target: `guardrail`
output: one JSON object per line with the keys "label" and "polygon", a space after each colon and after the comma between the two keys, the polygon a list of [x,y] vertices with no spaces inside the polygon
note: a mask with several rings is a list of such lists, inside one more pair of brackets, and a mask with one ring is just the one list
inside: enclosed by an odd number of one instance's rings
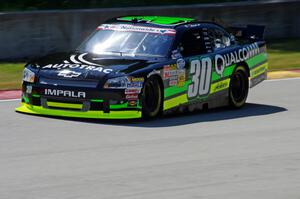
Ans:
{"label": "guardrail", "polygon": [[50,52],[67,51],[74,49],[90,33],[100,24],[107,19],[118,16],[127,15],[156,15],[177,16],[194,17],[200,20],[210,20],[215,19],[221,23],[226,25],[241,24],[258,24],[267,26],[266,35],[266,39],[287,38],[291,38],[300,37],[300,2],[295,0],[288,0],[284,1],[270,1],[248,2],[192,5],[178,6],[141,7],[119,8],[80,10],[50,11],[22,12],[12,13],[0,13],[0,60],[9,60],[24,59],[42,56]]}

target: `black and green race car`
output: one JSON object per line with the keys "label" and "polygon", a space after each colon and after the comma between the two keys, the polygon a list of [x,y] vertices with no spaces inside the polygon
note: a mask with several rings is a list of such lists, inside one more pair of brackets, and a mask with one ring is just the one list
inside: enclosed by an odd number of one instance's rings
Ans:
{"label": "black and green race car", "polygon": [[22,103],[15,111],[33,114],[69,117],[121,119],[138,118],[150,118],[175,111],[191,111],[229,105],[234,108],[239,108],[245,105],[249,88],[254,86],[266,79],[266,74],[268,66],[267,61],[266,44],[263,38],[264,27],[259,26],[233,27],[228,30],[213,22],[203,22],[190,18],[150,16],[126,16],[112,19],[103,24],[74,51],[70,53],[56,53],[29,62],[24,68]]}

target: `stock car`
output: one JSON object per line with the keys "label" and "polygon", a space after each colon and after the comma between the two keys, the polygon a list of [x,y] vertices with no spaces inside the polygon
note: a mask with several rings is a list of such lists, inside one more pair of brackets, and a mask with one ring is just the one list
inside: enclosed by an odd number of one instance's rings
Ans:
{"label": "stock car", "polygon": [[253,25],[230,27],[225,28],[213,22],[200,21],[190,18],[154,16],[124,16],[112,19],[99,26],[77,49],[70,53],[54,53],[26,63],[23,75],[22,98],[21,106],[16,108],[16,112],[44,115],[70,117],[119,119],[140,118],[152,118],[162,114],[167,114],[175,111],[184,112],[224,106],[239,108],[245,105],[249,89],[266,79],[268,65],[267,61],[266,44],[263,38],[264,26]]}

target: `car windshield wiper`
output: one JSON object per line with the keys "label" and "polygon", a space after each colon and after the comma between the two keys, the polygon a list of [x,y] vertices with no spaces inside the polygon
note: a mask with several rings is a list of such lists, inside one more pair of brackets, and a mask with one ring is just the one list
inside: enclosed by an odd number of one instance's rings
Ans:
{"label": "car windshield wiper", "polygon": [[108,53],[119,54],[121,56],[123,56],[123,52],[119,51],[108,51]]}
{"label": "car windshield wiper", "polygon": [[140,54],[135,54],[135,56],[139,56],[150,57],[162,58],[165,56],[160,55],[150,54],[146,54],[138,53]]}
{"label": "car windshield wiper", "polygon": [[123,56],[128,56],[133,54],[126,54],[125,52],[117,51],[104,51],[106,52],[97,53],[95,54],[106,55],[116,55],[116,54],[122,57]]}

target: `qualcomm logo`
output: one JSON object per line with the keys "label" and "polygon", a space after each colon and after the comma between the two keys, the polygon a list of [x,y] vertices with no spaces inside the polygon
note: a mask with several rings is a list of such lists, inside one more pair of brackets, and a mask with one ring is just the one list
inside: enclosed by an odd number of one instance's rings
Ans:
{"label": "qualcomm logo", "polygon": [[82,73],[72,71],[68,70],[62,70],[64,71],[60,71],[58,74],[58,76],[60,76],[68,78],[79,77]]}

